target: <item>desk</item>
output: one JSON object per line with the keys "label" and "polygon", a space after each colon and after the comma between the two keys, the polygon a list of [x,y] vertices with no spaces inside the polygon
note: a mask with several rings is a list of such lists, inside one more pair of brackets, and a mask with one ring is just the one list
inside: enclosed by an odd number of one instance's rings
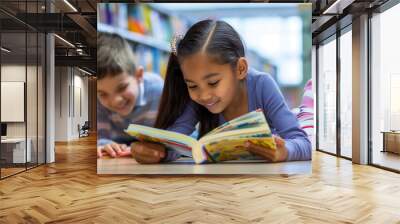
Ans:
{"label": "desk", "polygon": [[383,133],[383,151],[381,152],[390,152],[400,154],[400,131],[385,131],[380,133]]}
{"label": "desk", "polygon": [[246,162],[236,161],[214,164],[204,164],[200,165],[194,164],[191,159],[180,159],[175,162],[159,164],[139,164],[132,158],[124,157],[126,158],[111,158],[105,157],[97,160],[97,174],[134,174],[138,175],[143,174],[177,174],[181,175],[200,174],[215,174],[219,175],[234,174],[266,175],[290,174],[311,174],[312,170],[311,161],[300,161],[276,163],[252,162]]}
{"label": "desk", "polygon": [[[2,158],[5,158],[7,164],[8,163],[21,163],[30,162],[31,160],[31,140],[29,137],[27,140],[28,143],[25,152],[25,138],[7,138],[5,139],[1,139],[2,150],[1,153]],[[27,162],[26,160],[27,157]]]}

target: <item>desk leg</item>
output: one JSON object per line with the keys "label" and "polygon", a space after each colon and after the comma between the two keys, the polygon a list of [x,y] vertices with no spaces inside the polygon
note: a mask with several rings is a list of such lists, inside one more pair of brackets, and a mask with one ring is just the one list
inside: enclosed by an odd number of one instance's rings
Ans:
{"label": "desk leg", "polygon": [[386,152],[386,149],[385,151],[386,147],[386,135],[387,134],[383,133],[383,150],[380,152]]}

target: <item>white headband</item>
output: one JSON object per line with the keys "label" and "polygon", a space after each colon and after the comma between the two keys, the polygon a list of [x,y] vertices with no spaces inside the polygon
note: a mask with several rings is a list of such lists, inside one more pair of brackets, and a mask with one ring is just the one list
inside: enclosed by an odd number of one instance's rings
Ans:
{"label": "white headband", "polygon": [[177,49],[179,42],[183,39],[183,35],[181,35],[175,34],[172,39],[171,42],[171,53],[173,53],[176,57],[178,53],[177,50]]}

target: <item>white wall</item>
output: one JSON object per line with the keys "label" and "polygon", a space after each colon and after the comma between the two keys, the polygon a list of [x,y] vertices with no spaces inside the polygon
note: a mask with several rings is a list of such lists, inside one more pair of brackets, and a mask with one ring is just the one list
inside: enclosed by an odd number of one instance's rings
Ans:
{"label": "white wall", "polygon": [[[79,138],[78,137],[78,124],[83,125],[88,119],[88,78],[83,76],[84,74],[75,68],[69,67],[56,67],[56,80],[55,87],[56,85],[55,100],[55,124],[56,126],[55,141],[67,141]],[[80,106],[82,107],[81,110],[80,112]]]}
{"label": "white wall", "polygon": [[[20,65],[21,64],[6,64],[1,66],[1,78],[2,82],[5,81],[13,82],[17,81],[26,83],[26,107],[22,106],[22,113],[26,113],[27,117],[26,121],[20,122],[7,122],[7,137],[12,138],[25,138],[25,134],[29,140],[33,161],[36,162],[37,154],[38,153],[39,163],[44,163],[44,122],[45,124],[43,111],[44,107],[44,97],[43,80],[42,67]],[[8,110],[11,108],[1,108],[1,110]],[[25,80],[26,76],[28,80]],[[8,96],[2,96],[3,98]]]}
{"label": "white wall", "polygon": [[[4,81],[18,81],[25,82],[26,67],[21,65],[2,65],[1,68],[1,80]],[[7,136],[10,137],[25,137],[25,123],[23,122],[19,122],[13,123],[15,122],[11,123],[7,123]]]}
{"label": "white wall", "polygon": [[[26,82],[25,78],[26,74],[26,68],[28,73],[29,74],[36,74],[36,67],[31,66],[25,67],[25,65],[1,65],[1,81],[11,81]],[[25,122],[7,122],[7,137],[25,137]],[[29,104],[32,102],[36,102],[36,88],[28,88],[27,97],[28,97],[27,102]],[[27,116],[28,116],[27,121],[36,121],[36,113],[34,114],[28,113]],[[33,84],[31,79],[29,84],[36,86],[36,80]],[[36,108],[36,104],[28,105]],[[32,125],[28,125],[28,127],[32,127]],[[5,107],[1,110],[6,109]],[[30,75],[27,76],[30,77]],[[29,129],[28,132],[29,134]]]}
{"label": "white wall", "polygon": [[69,117],[68,110],[68,102],[69,98],[68,93],[68,88],[69,80],[68,73],[69,69],[66,67],[56,67],[55,70],[55,127],[55,141],[68,141],[68,115]]}
{"label": "white wall", "polygon": [[[72,125],[73,129],[72,130],[72,135],[74,136],[78,136],[78,130],[77,128],[78,124],[83,125],[85,121],[88,121],[88,81],[87,77],[81,77],[82,73],[78,70],[74,70],[75,75],[74,76],[74,93],[73,91],[74,97],[73,95],[74,101],[74,106],[72,116],[73,114]],[[75,73],[78,71],[78,75]]]}

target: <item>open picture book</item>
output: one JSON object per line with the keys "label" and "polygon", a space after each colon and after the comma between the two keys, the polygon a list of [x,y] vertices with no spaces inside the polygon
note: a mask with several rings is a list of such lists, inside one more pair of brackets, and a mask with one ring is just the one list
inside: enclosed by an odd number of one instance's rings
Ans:
{"label": "open picture book", "polygon": [[162,144],[169,150],[176,150],[182,155],[190,157],[198,164],[210,162],[216,162],[241,159],[250,159],[256,157],[245,148],[245,144],[248,140],[254,144],[268,148],[270,150],[276,150],[276,145],[272,135],[271,131],[263,113],[260,109],[249,113],[225,123],[206,134],[198,140],[186,135],[175,132],[148,127],[146,126],[131,124],[125,131],[130,135],[141,141],[145,141]]}

